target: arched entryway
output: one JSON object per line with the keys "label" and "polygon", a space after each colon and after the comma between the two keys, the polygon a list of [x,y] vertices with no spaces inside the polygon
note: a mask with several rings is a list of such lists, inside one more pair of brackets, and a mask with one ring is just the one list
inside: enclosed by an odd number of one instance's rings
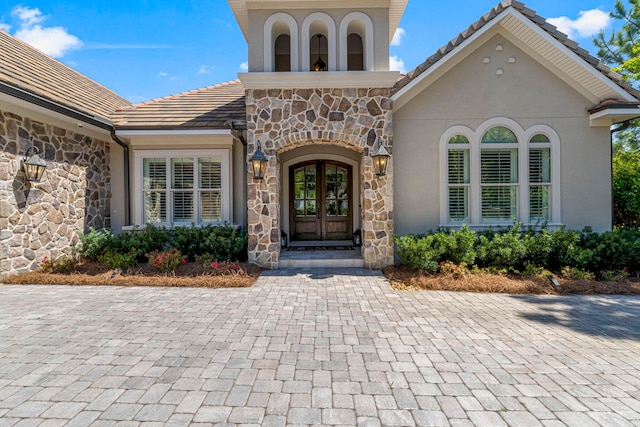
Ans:
{"label": "arched entryway", "polygon": [[348,164],[330,160],[315,160],[298,163],[289,167],[289,201],[289,228],[292,241],[324,241],[347,240],[351,239],[353,231],[353,168]]}

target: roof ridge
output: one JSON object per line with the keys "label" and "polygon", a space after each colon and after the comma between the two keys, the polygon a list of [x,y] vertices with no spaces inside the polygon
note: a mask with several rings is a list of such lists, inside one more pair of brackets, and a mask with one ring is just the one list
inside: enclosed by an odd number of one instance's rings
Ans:
{"label": "roof ridge", "polygon": [[516,0],[503,0],[458,35],[445,44],[432,55],[412,70],[408,72],[404,78],[398,80],[392,91],[396,93],[442,59],[474,34],[509,8],[513,8],[534,24],[551,36],[561,44],[569,49],[588,64],[592,66],[606,77],[633,96],[640,99],[640,90],[636,89],[618,73],[612,71],[610,67],[588,52],[566,34],[560,31],[534,10],[527,7],[523,2]]}
{"label": "roof ridge", "polygon": [[240,79],[236,79],[224,82],[223,82],[208,86],[206,86],[161,97],[156,98],[149,100],[121,107],[115,111],[123,111],[132,110],[144,106],[159,103],[163,101],[180,98],[180,97],[187,96],[192,94],[204,92],[209,90],[223,87],[228,86],[235,83],[240,83]]}

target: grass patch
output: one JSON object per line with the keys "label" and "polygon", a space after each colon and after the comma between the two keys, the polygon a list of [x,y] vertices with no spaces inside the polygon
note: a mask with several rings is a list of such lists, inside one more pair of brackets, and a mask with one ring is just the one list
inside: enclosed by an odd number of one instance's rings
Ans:
{"label": "grass patch", "polygon": [[460,292],[523,294],[544,294],[555,295],[578,294],[607,294],[640,295],[640,282],[629,280],[614,282],[587,280],[571,280],[559,278],[560,287],[553,285],[546,277],[491,273],[484,270],[470,271],[464,274],[434,274],[418,271],[406,266],[391,266],[383,269],[384,276],[390,281],[393,288],[397,290],[436,290]]}
{"label": "grass patch", "polygon": [[9,277],[1,281],[7,284],[78,285],[103,286],[147,286],[170,287],[232,288],[249,287],[253,285],[261,272],[261,268],[245,263],[237,263],[237,270],[223,269],[215,270],[200,263],[191,262],[178,266],[175,272],[164,274],[150,264],[143,264],[124,270],[112,270],[105,263],[86,261],[80,262],[72,272],[64,274],[51,273],[40,270]]}

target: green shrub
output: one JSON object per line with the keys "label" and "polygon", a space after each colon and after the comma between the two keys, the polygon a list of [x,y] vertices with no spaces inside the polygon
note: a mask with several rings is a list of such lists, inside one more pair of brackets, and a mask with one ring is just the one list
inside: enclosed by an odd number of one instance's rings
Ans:
{"label": "green shrub", "polygon": [[242,261],[246,260],[247,254],[248,234],[233,226],[225,224],[224,226],[211,227],[208,234],[204,239],[203,253],[209,253],[216,261]]}
{"label": "green shrub", "polygon": [[130,252],[126,253],[112,252],[110,251],[102,255],[98,259],[99,261],[104,263],[108,265],[112,269],[116,269],[125,270],[138,264],[135,255]]}
{"label": "green shrub", "polygon": [[516,269],[522,265],[527,252],[527,248],[523,241],[520,225],[516,224],[505,231],[494,233],[492,238],[487,237],[487,234],[481,235],[477,248],[478,260],[481,265],[487,267]]}
{"label": "green shrub", "polygon": [[476,231],[470,231],[467,225],[463,225],[459,230],[453,230],[449,232],[442,232],[436,233],[434,242],[440,253],[439,261],[450,261],[458,265],[462,264],[473,265],[477,257],[475,246],[477,239]]}
{"label": "green shrub", "polygon": [[526,251],[523,263],[525,267],[529,265],[547,268],[549,265],[550,256],[553,249],[553,233],[547,229],[542,229],[540,232],[530,231],[523,236],[523,241]]}
{"label": "green shrub", "polygon": [[399,256],[403,263],[414,269],[424,271],[428,271],[433,273],[437,272],[440,257],[442,253],[440,246],[436,247],[434,244],[436,234],[429,235],[411,235],[395,238]]}
{"label": "green shrub", "polygon": [[621,270],[615,270],[601,271],[600,274],[601,279],[605,281],[616,282],[620,282],[626,280],[629,276],[629,272],[625,269]]}
{"label": "green shrub", "polygon": [[576,231],[568,230],[563,226],[552,233],[551,245],[552,245],[547,268],[553,271],[559,271],[566,266],[584,269],[594,254],[590,251],[584,249],[581,245],[581,234]]}
{"label": "green shrub", "polygon": [[134,231],[123,233],[114,236],[112,246],[113,252],[126,253],[130,253],[135,257],[138,262],[145,262],[145,254],[155,251],[160,251],[170,246],[170,232],[163,227],[158,227],[151,225],[147,225],[143,228],[134,230]]}
{"label": "green shrub", "polygon": [[80,235],[81,246],[79,250],[79,254],[95,262],[102,255],[109,250],[112,244],[113,236],[110,230],[105,229],[97,230],[91,226],[89,233]]}

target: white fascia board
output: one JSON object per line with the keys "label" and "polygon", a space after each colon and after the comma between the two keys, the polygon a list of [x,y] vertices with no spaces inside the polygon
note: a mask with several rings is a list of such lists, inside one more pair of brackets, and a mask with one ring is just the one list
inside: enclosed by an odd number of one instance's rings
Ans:
{"label": "white fascia board", "polygon": [[[394,110],[400,108],[412,99],[417,93],[412,94],[414,89],[442,68],[447,66],[463,51],[469,46],[485,35],[492,31],[497,35],[500,31],[496,28],[500,27],[504,31],[509,31],[499,24],[508,16],[512,16],[521,21],[568,57],[581,65],[583,69],[596,78],[602,81],[626,101],[637,101],[634,97],[601,73],[594,67],[582,61],[578,61],[574,59],[577,54],[554,38],[544,30],[532,22],[518,11],[511,8],[504,11],[490,22],[448,53],[434,65],[420,75],[392,96],[391,98],[394,102]],[[600,100],[593,100],[597,102]]]}
{"label": "white fascia board", "polygon": [[391,88],[395,83],[399,77],[400,73],[396,71],[365,71],[360,72],[352,71],[347,72],[261,72],[239,73],[238,77],[241,81],[245,89],[304,89],[327,88]]}
{"label": "white fascia board", "polygon": [[590,120],[590,126],[594,127],[603,126],[609,127],[615,124],[640,117],[640,107],[632,107],[628,108],[609,108],[590,114],[589,118]]}
{"label": "white fascia board", "polygon": [[193,135],[227,135],[231,136],[231,130],[223,129],[185,129],[159,130],[116,130],[116,135],[125,137],[140,136],[170,136]]}

